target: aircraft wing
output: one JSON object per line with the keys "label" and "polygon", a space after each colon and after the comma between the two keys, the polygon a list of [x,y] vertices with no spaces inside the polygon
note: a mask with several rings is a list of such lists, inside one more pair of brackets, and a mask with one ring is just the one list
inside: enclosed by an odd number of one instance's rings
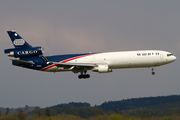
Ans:
{"label": "aircraft wing", "polygon": [[28,65],[33,65],[34,63],[33,62],[29,62],[21,60],[13,59],[9,59],[11,60],[21,64]]}
{"label": "aircraft wing", "polygon": [[85,63],[66,63],[54,62],[50,62],[48,63],[55,64],[56,64],[56,66],[65,70],[65,69],[72,70],[72,72],[77,73],[82,71],[83,70],[93,69],[96,65],[97,64]]}
{"label": "aircraft wing", "polygon": [[60,67],[65,66],[71,66],[84,67],[95,67],[96,65],[97,64],[85,63],[67,63],[53,62],[48,62],[52,64],[58,64],[56,66]]}

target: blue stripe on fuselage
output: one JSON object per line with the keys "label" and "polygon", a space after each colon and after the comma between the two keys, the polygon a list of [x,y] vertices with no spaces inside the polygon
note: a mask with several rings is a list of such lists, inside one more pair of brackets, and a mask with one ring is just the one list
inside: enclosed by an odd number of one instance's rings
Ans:
{"label": "blue stripe on fuselage", "polygon": [[72,58],[80,56],[88,55],[95,54],[93,53],[84,53],[82,54],[71,54],[59,55],[51,56],[47,56],[45,57],[49,60],[48,61],[58,62],[66,60]]}
{"label": "blue stripe on fuselage", "polygon": [[[13,65],[19,66],[31,69],[40,70],[50,65],[51,65],[53,64],[48,64],[45,62],[39,57],[33,57],[29,58],[25,58],[20,60],[27,61],[32,61],[34,62],[33,66],[23,65],[18,63],[14,61],[13,60]],[[81,56],[94,54],[96,53],[84,53],[80,54],[71,54],[59,55],[49,56],[45,56],[48,61],[55,62],[59,62],[69,59]]]}

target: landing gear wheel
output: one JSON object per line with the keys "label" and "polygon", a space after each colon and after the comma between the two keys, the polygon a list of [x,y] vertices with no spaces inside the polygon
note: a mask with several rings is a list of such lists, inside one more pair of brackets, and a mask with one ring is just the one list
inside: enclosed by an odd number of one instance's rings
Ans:
{"label": "landing gear wheel", "polygon": [[154,68],[152,68],[152,75],[155,75]]}
{"label": "landing gear wheel", "polygon": [[90,75],[89,74],[85,74],[84,76],[83,74],[84,78],[90,78]]}
{"label": "landing gear wheel", "polygon": [[155,72],[152,72],[152,75],[155,75]]}
{"label": "landing gear wheel", "polygon": [[85,78],[83,79],[90,78],[90,75],[85,73],[87,73],[87,70],[81,70],[80,72],[82,73],[77,77],[80,79]]}
{"label": "landing gear wheel", "polygon": [[90,78],[90,75],[88,74],[82,74],[84,75],[79,75],[78,77],[79,79],[84,78],[84,79],[89,78]]}
{"label": "landing gear wheel", "polygon": [[79,75],[78,78],[81,79],[82,77],[82,75]]}

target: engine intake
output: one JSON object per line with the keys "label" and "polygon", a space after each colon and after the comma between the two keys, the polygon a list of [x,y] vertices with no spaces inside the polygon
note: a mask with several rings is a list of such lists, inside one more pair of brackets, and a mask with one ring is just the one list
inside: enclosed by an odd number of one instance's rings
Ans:
{"label": "engine intake", "polygon": [[100,65],[99,65],[93,68],[92,71],[101,73],[105,73],[112,72],[112,69],[109,69],[109,66],[106,64],[102,64]]}
{"label": "engine intake", "polygon": [[[32,57],[39,56],[43,54],[44,52],[42,47],[31,47],[33,48],[25,49],[17,49],[19,50],[13,49],[15,50],[11,49],[9,50],[8,55],[8,56],[17,58]],[[7,49],[6,51],[8,51]]]}

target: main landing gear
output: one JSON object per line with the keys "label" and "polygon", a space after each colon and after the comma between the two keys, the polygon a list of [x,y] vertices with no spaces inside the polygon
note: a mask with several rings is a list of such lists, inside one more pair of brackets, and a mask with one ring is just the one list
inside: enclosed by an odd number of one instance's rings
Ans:
{"label": "main landing gear", "polygon": [[152,75],[155,75],[154,68],[152,68]]}
{"label": "main landing gear", "polygon": [[[87,73],[86,69],[85,71],[80,72],[82,73],[77,77],[80,78],[78,79],[85,78],[83,79],[90,78],[90,75],[85,73]],[[84,75],[83,73],[84,72]]]}
{"label": "main landing gear", "polygon": [[79,79],[84,78],[84,79],[89,78],[90,78],[90,75],[88,74],[82,74],[84,75],[79,75],[78,77]]}

